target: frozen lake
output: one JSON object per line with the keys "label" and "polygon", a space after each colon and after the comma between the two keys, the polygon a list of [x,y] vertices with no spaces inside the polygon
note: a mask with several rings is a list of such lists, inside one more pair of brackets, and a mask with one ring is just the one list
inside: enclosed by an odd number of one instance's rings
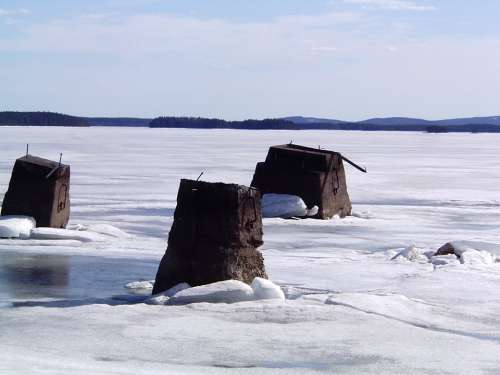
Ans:
{"label": "frozen lake", "polygon": [[[500,134],[435,134],[387,132],[188,130],[113,128],[30,128],[0,127],[0,200],[6,191],[14,161],[23,154],[28,142],[32,154],[56,160],[62,151],[64,161],[71,165],[71,225],[112,225],[132,235],[99,242],[12,240],[0,240],[0,373],[24,374],[40,373],[63,374],[119,374],[306,373],[383,373],[496,374],[500,365],[500,263],[493,259],[500,254]],[[196,178],[203,170],[205,180],[250,184],[256,163],[264,160],[269,145],[290,143],[332,149],[367,167],[368,175],[346,166],[349,192],[353,203],[353,217],[326,221],[265,219],[263,252],[269,278],[283,287],[288,297],[287,302],[248,302],[233,304],[195,304],[184,306],[153,306],[112,298],[129,292],[123,287],[129,282],[153,278],[166,247],[169,228],[172,223],[178,185],[181,178]],[[449,258],[432,263],[422,253],[435,250],[448,241],[464,241],[473,250],[464,262]],[[416,248],[415,257],[393,257],[412,245]]]}

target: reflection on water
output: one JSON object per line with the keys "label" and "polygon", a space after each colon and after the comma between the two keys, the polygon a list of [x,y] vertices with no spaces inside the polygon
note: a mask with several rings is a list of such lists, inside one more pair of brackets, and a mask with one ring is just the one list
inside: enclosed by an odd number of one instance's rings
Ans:
{"label": "reflection on water", "polygon": [[7,290],[12,297],[17,298],[30,298],[40,296],[41,293],[45,297],[64,297],[69,283],[69,256],[35,255],[33,256],[22,256],[2,257],[3,262],[0,277],[5,284]]}
{"label": "reflection on water", "polygon": [[154,279],[158,264],[154,261],[143,261],[136,259],[115,259],[85,256],[49,255],[31,255],[12,253],[0,253],[0,305],[7,305],[12,302],[19,301],[47,299],[68,299],[107,298],[117,294],[123,294],[128,292],[123,286],[130,281]]}

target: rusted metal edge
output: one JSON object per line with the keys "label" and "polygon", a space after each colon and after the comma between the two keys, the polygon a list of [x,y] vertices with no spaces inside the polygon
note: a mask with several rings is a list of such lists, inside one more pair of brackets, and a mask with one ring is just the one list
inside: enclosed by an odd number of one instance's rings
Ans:
{"label": "rusted metal edge", "polygon": [[346,161],[346,162],[354,167],[360,171],[364,173],[367,173],[367,169],[358,165],[350,160],[344,156],[342,154],[342,160]]}

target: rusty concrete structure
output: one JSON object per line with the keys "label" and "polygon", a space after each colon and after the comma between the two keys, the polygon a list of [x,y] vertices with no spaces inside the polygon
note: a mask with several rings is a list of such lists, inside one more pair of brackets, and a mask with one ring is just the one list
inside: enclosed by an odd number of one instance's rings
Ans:
{"label": "rusty concrete structure", "polygon": [[70,199],[69,195],[70,183],[70,166],[28,154],[16,160],[12,173],[8,189],[3,200],[1,215],[21,215],[34,217],[37,227],[65,228],[68,222],[70,214]]}
{"label": "rusty concrete structure", "polygon": [[153,295],[162,292],[182,282],[195,286],[231,279],[251,283],[255,277],[267,278],[262,254],[256,249],[263,244],[262,237],[261,195],[256,189],[234,184],[213,183],[183,179],[180,183],[173,223],[168,240],[168,247],[158,269],[153,290]]}
{"label": "rusty concrete structure", "polygon": [[350,215],[352,207],[348,193],[343,160],[364,172],[367,170],[358,166],[337,152],[301,146],[293,144],[270,146],[265,162],[257,163],[251,186],[257,188],[263,194],[271,193],[296,195],[303,199],[308,208],[319,206],[318,214],[314,217],[321,219],[328,219],[336,215],[343,217]]}

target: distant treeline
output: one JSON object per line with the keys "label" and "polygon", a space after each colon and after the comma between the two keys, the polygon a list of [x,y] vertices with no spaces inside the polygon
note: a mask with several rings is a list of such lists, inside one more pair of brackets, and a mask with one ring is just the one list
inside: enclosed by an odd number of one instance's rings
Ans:
{"label": "distant treeline", "polygon": [[260,130],[283,129],[287,129],[296,130],[301,129],[299,125],[287,120],[279,119],[250,120],[238,121],[229,121],[218,119],[197,118],[191,117],[159,117],[152,120],[149,125],[152,128],[183,128],[206,129],[243,129]]}
{"label": "distant treeline", "polygon": [[6,111],[4,112],[0,112],[0,126],[9,126],[7,125],[16,126],[57,126],[80,127],[90,126],[89,124],[84,118],[51,112],[24,112]]}
{"label": "distant treeline", "polygon": [[451,125],[446,125],[436,126],[425,124],[380,124],[352,122],[339,122],[335,123],[321,122],[311,122],[303,123],[282,119],[249,120],[241,121],[227,121],[219,119],[214,119],[187,117],[158,117],[150,122],[149,126],[153,128],[182,128],[205,129],[251,129],[255,130],[274,129],[307,130],[337,130],[372,131],[414,131],[434,133],[461,132],[484,133],[500,133],[500,126],[489,124]]}
{"label": "distant treeline", "polygon": [[442,133],[457,132],[480,133],[500,133],[500,125],[484,124],[471,124],[469,125],[458,125],[436,126],[430,126],[426,128],[426,131],[430,133]]}
{"label": "distant treeline", "polygon": [[87,117],[83,118],[88,122],[90,126],[107,126],[130,127],[148,127],[151,121],[151,118],[138,118],[120,117],[116,118],[110,117]]}

